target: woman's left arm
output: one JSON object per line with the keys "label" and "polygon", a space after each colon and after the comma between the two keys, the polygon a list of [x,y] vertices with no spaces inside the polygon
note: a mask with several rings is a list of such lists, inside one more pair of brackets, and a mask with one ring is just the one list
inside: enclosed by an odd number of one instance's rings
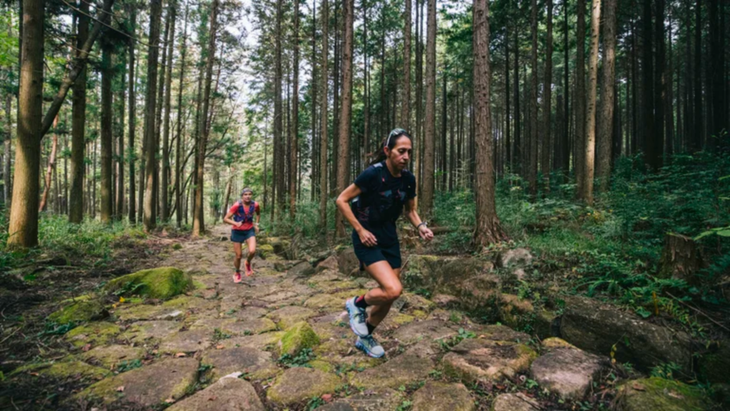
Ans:
{"label": "woman's left arm", "polygon": [[415,197],[407,200],[406,205],[405,215],[414,227],[416,227],[419,233],[420,237],[427,241],[433,240],[433,232],[422,221],[420,217],[417,212],[417,201]]}

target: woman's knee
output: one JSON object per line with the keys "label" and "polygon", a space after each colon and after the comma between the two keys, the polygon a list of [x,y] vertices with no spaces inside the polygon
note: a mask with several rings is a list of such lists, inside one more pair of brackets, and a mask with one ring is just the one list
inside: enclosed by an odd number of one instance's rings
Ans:
{"label": "woman's knee", "polygon": [[247,255],[249,258],[253,258],[255,255],[255,249],[249,249]]}
{"label": "woman's knee", "polygon": [[389,302],[393,302],[397,300],[401,295],[403,291],[403,289],[402,285],[399,282],[388,285],[385,289],[386,296]]}

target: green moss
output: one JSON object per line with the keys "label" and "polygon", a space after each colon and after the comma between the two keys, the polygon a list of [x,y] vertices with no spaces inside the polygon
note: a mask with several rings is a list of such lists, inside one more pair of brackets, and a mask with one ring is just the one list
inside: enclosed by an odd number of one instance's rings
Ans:
{"label": "green moss", "polygon": [[265,258],[269,255],[274,253],[274,248],[272,245],[268,244],[257,245],[257,250],[263,258]]}
{"label": "green moss", "polygon": [[392,319],[393,323],[400,325],[404,325],[413,322],[415,319],[415,317],[410,315],[404,314],[398,314]]}
{"label": "green moss", "polygon": [[16,375],[28,373],[37,373],[41,375],[59,379],[73,378],[80,377],[84,379],[91,379],[98,380],[103,378],[110,374],[108,370],[90,365],[83,362],[71,359],[67,361],[54,362],[50,363],[38,363],[25,365],[13,371],[11,375]]}
{"label": "green moss", "polygon": [[93,346],[100,345],[105,345],[113,341],[114,339],[121,331],[120,327],[112,323],[106,322],[94,322],[83,326],[75,328],[67,333],[65,337],[68,341],[72,343],[75,347],[79,348],[89,344]]}
{"label": "green moss", "polygon": [[179,250],[183,248],[183,246],[179,243],[175,243],[174,245],[173,243],[172,249],[175,250]]}
{"label": "green moss", "polygon": [[108,293],[131,294],[144,295],[153,298],[164,299],[168,299],[180,294],[192,288],[193,284],[191,276],[176,268],[172,267],[161,267],[152,269],[144,270],[117,278],[108,283],[104,290]]}
{"label": "green moss", "polygon": [[308,363],[312,368],[325,372],[329,373],[334,372],[334,367],[329,363],[325,361],[321,360],[313,360]]}
{"label": "green moss", "polygon": [[709,409],[708,405],[705,401],[705,396],[702,390],[677,381],[654,377],[629,381],[620,386],[617,397],[617,405],[616,409],[626,411],[660,410],[665,411],[703,411]]}
{"label": "green moss", "polygon": [[195,280],[193,282],[193,288],[196,290],[203,290],[209,288],[203,283],[199,281]]}
{"label": "green moss", "polygon": [[296,355],[303,349],[316,347],[320,342],[319,338],[310,325],[306,322],[302,321],[292,326],[284,335],[280,341],[280,354]]}
{"label": "green moss", "polygon": [[102,302],[95,300],[90,300],[88,301],[77,301],[55,312],[48,317],[48,320],[61,325],[72,323],[80,323],[105,318],[108,314]]}

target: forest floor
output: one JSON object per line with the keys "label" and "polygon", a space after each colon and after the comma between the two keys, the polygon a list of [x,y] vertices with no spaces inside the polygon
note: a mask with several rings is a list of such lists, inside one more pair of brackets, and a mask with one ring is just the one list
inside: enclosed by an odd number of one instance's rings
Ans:
{"label": "forest floor", "polygon": [[[145,240],[135,239],[119,245],[108,269],[65,274],[60,262],[46,262],[60,268],[29,273],[39,284],[33,290],[7,287],[3,299],[15,295],[13,304],[4,304],[0,342],[4,375],[0,373],[0,409],[55,409],[285,410],[590,410],[713,409],[704,390],[668,379],[641,378],[645,375],[612,361],[613,352],[590,353],[558,338],[539,338],[500,324],[473,321],[455,302],[456,296],[420,291],[410,286],[375,333],[387,352],[383,359],[371,359],[356,349],[344,307],[345,300],[377,285],[373,280],[350,274],[352,263],[345,250],[307,249],[308,259],[288,259],[289,239],[261,237],[261,254],[254,259],[255,275],[236,285],[232,281],[232,250],[225,227],[215,227],[208,237],[200,239],[158,237]],[[88,301],[84,295],[104,293],[104,285],[117,275],[152,267],[177,267],[191,277],[193,286],[183,293],[166,299],[121,297],[124,293],[103,296],[104,309],[89,322],[63,327],[43,319],[59,308]],[[424,260],[413,255],[403,259],[411,264],[409,279],[425,274]],[[472,256],[433,258],[459,264]],[[485,271],[472,279],[487,284]],[[513,310],[525,305],[512,301]]]}

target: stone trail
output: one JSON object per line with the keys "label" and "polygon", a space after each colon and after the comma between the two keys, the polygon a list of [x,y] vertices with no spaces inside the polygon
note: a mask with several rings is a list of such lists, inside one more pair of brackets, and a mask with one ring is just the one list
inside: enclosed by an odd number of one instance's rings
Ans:
{"label": "stone trail", "polygon": [[[142,300],[132,298],[108,308],[110,316],[75,329],[66,336],[71,353],[50,367],[21,369],[15,372],[53,372],[55,377],[78,377],[83,370],[87,387],[67,400],[68,407],[85,400],[114,410],[118,404],[131,403],[146,409],[171,404],[169,410],[276,410],[293,409],[348,410],[531,410],[552,409],[563,397],[565,409],[595,393],[612,367],[607,358],[591,354],[558,339],[549,339],[542,345],[530,336],[501,325],[478,325],[453,308],[455,300],[474,302],[458,290],[448,289],[449,295],[437,295],[431,300],[406,291],[375,335],[387,351],[384,359],[371,359],[354,348],[355,337],[349,329],[343,301],[376,285],[371,279],[349,275],[354,262],[347,252],[325,258],[316,267],[308,262],[286,260],[286,240],[261,238],[260,254],[254,261],[255,276],[235,285],[232,281],[232,248],[223,227],[217,227],[211,238],[182,243],[163,264],[179,268],[191,276],[193,290],[172,297]],[[659,390],[655,381],[625,383],[620,389],[624,399],[615,404],[616,409],[649,411],[641,397],[651,392],[655,404],[672,404],[680,409],[706,409],[682,385]],[[436,260],[413,261],[413,265],[437,264]],[[116,283],[114,287],[132,287],[131,283]],[[492,281],[481,275],[479,282]],[[424,281],[447,281],[433,278]]]}

